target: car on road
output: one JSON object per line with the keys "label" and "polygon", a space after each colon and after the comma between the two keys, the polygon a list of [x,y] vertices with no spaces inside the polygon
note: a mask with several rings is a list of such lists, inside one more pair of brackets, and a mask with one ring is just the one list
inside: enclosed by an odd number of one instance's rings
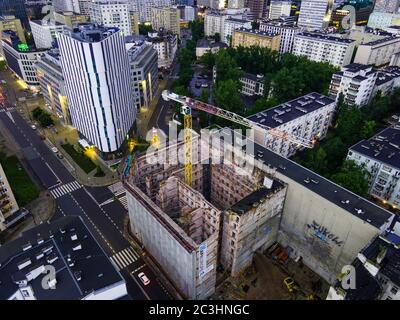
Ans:
{"label": "car on road", "polygon": [[34,125],[31,125],[31,127],[34,131],[35,130],[37,129],[36,125],[32,124]]}
{"label": "car on road", "polygon": [[56,147],[52,147],[51,149],[54,153],[58,153],[58,149]]}
{"label": "car on road", "polygon": [[138,277],[142,282],[146,287],[150,282],[150,281],[147,276],[146,276],[144,272],[142,272],[138,274]]}
{"label": "car on road", "polygon": [[61,153],[57,153],[57,157],[60,159],[63,159],[64,158],[62,154]]}

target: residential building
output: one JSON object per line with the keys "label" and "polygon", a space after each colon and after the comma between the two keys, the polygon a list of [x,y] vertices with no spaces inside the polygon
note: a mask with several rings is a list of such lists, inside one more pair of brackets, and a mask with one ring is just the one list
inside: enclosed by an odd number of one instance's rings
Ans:
{"label": "residential building", "polygon": [[178,40],[177,35],[170,32],[166,32],[162,30],[159,32],[149,32],[146,38],[146,42],[151,45],[157,51],[158,57],[158,68],[170,68],[171,65],[176,55],[178,44]]}
{"label": "residential building", "polygon": [[324,29],[328,27],[332,12],[333,6],[333,0],[303,0],[301,3],[300,12],[298,20],[298,27],[305,28],[310,31],[315,30],[320,30]]}
{"label": "residential building", "polygon": [[213,9],[219,10],[224,9],[225,5],[225,0],[209,0],[209,6],[212,10]]}
{"label": "residential building", "polygon": [[92,1],[93,0],[78,0],[79,2],[79,13],[88,17],[90,16],[90,8]]}
{"label": "residential building", "polygon": [[197,16],[198,10],[196,6],[180,5],[178,5],[177,8],[179,9],[180,13],[180,19],[186,21],[193,21],[197,19]]}
{"label": "residential building", "polygon": [[151,22],[151,12],[152,8],[160,7],[166,7],[164,8],[170,7],[174,4],[172,0],[128,0],[129,6],[130,4],[130,9],[131,11],[135,11],[139,13],[139,19],[141,23]]}
{"label": "residential building", "polygon": [[293,48],[294,41],[295,35],[299,33],[301,30],[300,28],[291,26],[287,26],[280,20],[272,20],[274,21],[261,22],[259,28],[260,31],[272,33],[276,33],[280,35],[280,45],[279,52],[282,53],[288,52],[292,52]]}
{"label": "residential building", "polygon": [[63,32],[65,25],[61,24],[57,22],[53,22],[41,20],[31,20],[30,23],[32,34],[34,39],[35,45],[38,49],[45,49],[52,48],[57,37],[57,34]]}
{"label": "residential building", "polygon": [[399,9],[400,3],[400,1],[398,0],[376,0],[374,6],[374,11],[380,12],[397,13]]}
{"label": "residential building", "polygon": [[91,3],[90,8],[90,21],[107,27],[114,27],[119,28],[124,35],[131,35],[131,20],[130,13],[128,8],[128,4],[126,1],[116,0],[96,0]]}
{"label": "residential building", "polygon": [[[80,216],[67,216],[51,222],[45,222],[22,233],[22,235],[14,240],[5,244],[0,247],[0,279],[2,288],[0,295],[0,300],[116,300],[127,296],[127,290],[125,280],[100,246],[83,220]],[[50,272],[50,266],[55,269],[54,278],[50,277],[46,279],[45,275]]]}
{"label": "residential building", "polygon": [[225,21],[229,16],[223,13],[219,12],[210,11],[206,11],[204,17],[204,32],[205,36],[214,36],[217,32],[221,36],[221,40],[224,34],[225,22]]}
{"label": "residential building", "polygon": [[218,42],[212,41],[205,39],[199,39],[196,45],[196,57],[199,58],[209,51],[214,54],[215,54],[221,49],[226,48],[229,46],[228,45],[222,42]]}
{"label": "residential building", "polygon": [[376,79],[377,79],[377,74],[371,65],[364,65],[355,63],[341,67],[341,71],[333,74],[329,90],[329,96],[337,101],[342,93],[345,104],[352,105],[363,106],[369,103],[373,97]]}
{"label": "residential building", "polygon": [[390,63],[392,56],[400,52],[400,37],[392,36],[381,39],[361,44],[358,48],[354,61],[355,63],[366,64],[372,64],[376,66],[381,66]]}
{"label": "residential building", "polygon": [[175,34],[180,36],[180,13],[179,9],[175,8],[163,7],[151,8],[151,22],[153,29],[157,31],[161,28],[170,31]]}
{"label": "residential building", "polygon": [[385,30],[385,31],[397,36],[399,36],[400,34],[400,25],[392,25],[383,29]]}
{"label": "residential building", "polygon": [[132,91],[134,94],[134,102],[135,108],[138,112],[142,109],[147,109],[155,94],[158,88],[158,54],[152,45],[147,44],[142,38],[137,39],[136,37],[128,37],[125,39],[126,43],[126,49],[128,53],[130,68],[130,72]]}
{"label": "residential building", "polygon": [[369,194],[373,197],[396,208],[400,206],[400,184],[399,180],[400,172],[400,153],[398,147],[400,144],[400,128],[396,126],[387,128],[381,131],[373,137],[367,140],[363,140],[352,146],[348,151],[347,159],[355,161],[358,165],[363,166],[370,173],[367,177],[369,184]]}
{"label": "residential building", "polygon": [[392,94],[394,89],[400,87],[400,67],[396,66],[389,66],[383,69],[379,69],[375,72],[377,73],[377,78],[375,84],[374,91],[374,95],[379,92],[383,96]]}
{"label": "residential building", "polygon": [[248,96],[255,96],[253,95],[263,96],[264,94],[264,84],[265,80],[263,75],[255,75],[248,73],[246,73],[239,79],[242,85],[241,89],[241,93]]}
{"label": "residential building", "polygon": [[335,66],[340,67],[350,63],[355,47],[355,42],[354,40],[342,38],[326,34],[305,32],[301,32],[296,34],[294,38],[293,50],[292,53],[296,55],[305,56],[311,60],[319,62],[327,62]]}
{"label": "residential building", "polygon": [[17,203],[12,190],[9,183],[2,166],[0,165],[0,231],[5,230],[8,226],[9,221],[12,216],[20,209]]}
{"label": "residential building", "polygon": [[8,36],[2,39],[2,45],[3,49],[4,57],[9,68],[15,75],[25,82],[28,87],[33,90],[37,90],[39,87],[39,83],[37,78],[36,71],[34,66],[39,56],[43,54],[43,50],[36,49],[25,44],[19,42],[17,35],[12,31],[8,32],[4,31],[3,35],[7,34]]}
{"label": "residential building", "polygon": [[400,253],[399,249],[400,241],[400,224],[398,221],[394,223],[393,227],[381,235],[375,237],[372,242],[365,247],[357,256],[352,265],[354,267],[356,280],[356,288],[349,290],[348,288],[344,289],[340,281],[336,281],[334,285],[330,287],[327,300],[400,300],[400,275],[398,267],[400,263]]}
{"label": "residential building", "polygon": [[22,24],[25,28],[29,28],[29,22],[27,14],[27,12],[25,4],[25,0],[4,0],[0,1],[0,16],[14,16],[18,19],[19,19]]}
{"label": "residential building", "polygon": [[230,45],[232,38],[232,34],[235,29],[241,28],[250,29],[252,28],[251,21],[242,19],[232,18],[230,17],[224,21],[224,31],[222,35],[221,33],[221,41],[222,41],[227,44]]}
{"label": "residential building", "polygon": [[79,0],[52,0],[52,4],[55,12],[67,12],[80,13],[80,11]]}
{"label": "residential building", "polygon": [[292,3],[291,1],[281,0],[272,0],[270,1],[268,18],[271,19],[278,19],[282,16],[290,16],[291,14],[291,9]]}
{"label": "residential building", "polygon": [[57,116],[64,125],[70,125],[71,123],[67,103],[67,96],[66,98],[64,79],[61,67],[59,51],[58,49],[53,49],[45,52],[38,60],[36,64],[36,68],[37,76],[42,94],[46,103],[54,115]]}
{"label": "residential building", "polygon": [[368,27],[376,29],[383,29],[390,26],[395,25],[400,25],[400,14],[398,13],[393,13],[383,12],[373,11],[370,15],[368,21]]}
{"label": "residential building", "polygon": [[[294,136],[310,141],[323,139],[325,136],[331,123],[336,106],[335,100],[323,95],[316,93],[310,93],[310,94],[300,97],[264,111],[253,115],[247,118],[257,123],[273,128],[284,131]],[[300,146],[260,130],[255,129],[254,141],[287,158],[292,156],[299,150]]]}
{"label": "residential building", "polygon": [[71,31],[67,31],[59,35],[60,58],[65,84],[65,90],[68,102],[68,107],[71,118],[71,123],[88,142],[94,144],[103,155],[117,151],[123,142],[126,135],[135,122],[136,116],[131,85],[129,60],[121,32],[118,28],[101,27],[93,24],[85,24]]}
{"label": "residential building", "polygon": [[279,51],[280,45],[280,35],[276,33],[272,32],[267,32],[256,30],[251,30],[243,28],[240,28],[233,31],[232,42],[232,47],[244,46],[242,47],[258,46],[268,48],[272,50]]}
{"label": "residential building", "polygon": [[87,15],[72,13],[74,12],[54,12],[54,18],[55,22],[62,24],[66,26],[71,27],[75,26],[77,24],[84,23],[88,22],[89,17]]}

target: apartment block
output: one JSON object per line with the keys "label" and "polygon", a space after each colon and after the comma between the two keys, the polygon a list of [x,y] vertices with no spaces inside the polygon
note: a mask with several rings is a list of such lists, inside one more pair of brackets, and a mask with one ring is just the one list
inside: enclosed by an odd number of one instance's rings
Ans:
{"label": "apartment block", "polygon": [[381,66],[390,63],[392,56],[400,51],[400,37],[390,36],[385,38],[361,44],[358,48],[354,61],[355,63],[366,64],[371,64],[377,66]]}
{"label": "apartment block", "polygon": [[373,11],[370,15],[368,21],[368,27],[376,29],[383,29],[390,26],[395,25],[399,25],[400,23],[400,14],[398,13],[391,13],[385,12]]}
{"label": "apartment block", "polygon": [[132,90],[134,95],[134,103],[135,109],[138,113],[143,108],[148,108],[158,88],[158,52],[153,47],[153,46],[145,42],[143,38],[136,39],[136,37],[127,37],[125,39],[127,52],[129,57],[130,73]]}
{"label": "apartment block", "polygon": [[213,36],[217,33],[219,33],[222,39],[224,34],[225,26],[225,22],[229,17],[229,16],[225,14],[220,12],[216,12],[208,11],[209,12],[205,12],[204,19],[204,32],[205,36]]}
{"label": "apartment block", "polygon": [[300,8],[300,12],[298,20],[298,26],[306,29],[310,31],[317,30],[322,30],[328,27],[332,12],[334,0],[302,0]]}
{"label": "apartment block", "polygon": [[139,18],[139,13],[135,11],[131,11],[129,12],[130,16],[131,30],[131,35],[139,35],[139,25],[140,21]]}
{"label": "apartment block", "polygon": [[146,38],[146,42],[152,45],[157,52],[158,56],[158,68],[169,68],[171,65],[176,55],[178,44],[178,40],[177,35],[170,32],[166,32],[161,30],[160,32],[149,32]]}
{"label": "apartment block", "polygon": [[71,123],[69,114],[65,89],[64,79],[61,66],[60,57],[58,49],[53,49],[46,52],[40,57],[35,65],[40,88],[42,94],[46,103],[55,116],[57,116],[64,125],[70,125]]}
{"label": "apartment block", "polygon": [[89,16],[87,15],[74,13],[72,12],[54,12],[54,18],[55,22],[62,24],[69,27],[72,27],[78,24],[88,22]]}
{"label": "apartment block", "polygon": [[370,173],[367,177],[369,182],[369,194],[373,197],[396,208],[400,206],[400,153],[398,147],[400,144],[400,127],[396,126],[384,129],[373,137],[367,140],[363,140],[351,147],[348,152],[347,159],[355,161],[358,165],[363,166]]}
{"label": "apartment block", "polygon": [[226,19],[224,23],[224,31],[222,35],[221,36],[221,40],[229,46],[232,38],[233,31],[240,28],[249,29],[249,30],[252,28],[251,23],[251,21],[242,19],[233,18],[229,17],[231,18]]}
{"label": "apartment block", "polygon": [[326,62],[338,67],[350,64],[355,47],[355,40],[341,38],[334,36],[318,33],[302,32],[296,34],[294,38],[293,50],[292,53],[296,55],[305,56],[309,59],[318,62]]}
{"label": "apartment block", "polygon": [[248,73],[246,73],[239,79],[242,86],[241,90],[242,94],[249,96],[255,96],[253,95],[263,96],[264,94],[264,84],[265,80],[263,75],[256,75]]}
{"label": "apartment block", "polygon": [[90,21],[107,27],[115,27],[119,28],[124,35],[131,35],[131,18],[127,1],[115,0],[94,0],[90,5]]}
{"label": "apartment block", "polygon": [[158,7],[156,8],[151,8],[151,23],[154,30],[159,31],[160,28],[170,31],[176,35],[180,36],[180,13],[179,9],[175,8],[165,7]]}
{"label": "apartment block", "polygon": [[376,0],[374,6],[374,11],[381,12],[395,13],[398,12],[400,4],[400,1],[398,0]]}
{"label": "apartment block", "polygon": [[287,26],[282,20],[277,20],[271,21],[265,22],[261,22],[260,25],[259,30],[265,32],[276,33],[280,35],[280,45],[279,52],[281,53],[292,52],[293,48],[294,41],[295,35],[302,31],[299,27]]}
{"label": "apartment block", "polygon": [[232,40],[232,47],[236,47],[240,46],[247,47],[254,46],[258,46],[271,49],[272,50],[279,51],[280,47],[280,34],[272,32],[267,32],[256,30],[251,30],[243,28],[240,28],[233,31]]}
{"label": "apartment block", "polygon": [[54,21],[35,20],[31,20],[30,23],[33,39],[34,37],[35,46],[39,49],[48,49],[53,47],[57,37],[57,34],[62,33],[65,27],[65,25],[59,23]]}
{"label": "apartment block", "polygon": [[19,207],[17,203],[12,190],[9,183],[2,166],[0,165],[0,231],[2,231],[9,226],[10,218],[13,214],[19,210]]}
{"label": "apartment block", "polygon": [[203,56],[206,52],[210,52],[214,54],[216,54],[220,49],[224,49],[228,47],[228,45],[222,42],[217,42],[210,40],[212,41],[205,39],[201,39],[197,41],[196,48],[196,58],[199,58]]}
{"label": "apartment block", "polygon": [[[251,115],[248,119],[265,126],[286,132],[294,136],[310,141],[323,139],[325,136],[331,123],[336,106],[335,100],[323,95],[314,92],[287,102],[270,109]],[[293,143],[260,130],[255,129],[254,141],[257,143],[264,146],[286,158],[293,156],[302,147]]]}
{"label": "apartment block", "polygon": [[345,104],[352,105],[362,106],[369,103],[373,96],[375,84],[377,78],[377,74],[371,65],[365,65],[355,63],[342,67],[341,71],[333,74],[329,90],[329,96],[338,101],[340,94],[343,94]]}

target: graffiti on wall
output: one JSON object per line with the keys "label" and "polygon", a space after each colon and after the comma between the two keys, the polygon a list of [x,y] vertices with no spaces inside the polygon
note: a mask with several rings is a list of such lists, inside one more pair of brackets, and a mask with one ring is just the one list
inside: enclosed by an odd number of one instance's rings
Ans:
{"label": "graffiti on wall", "polygon": [[313,220],[311,224],[307,224],[306,236],[308,237],[312,236],[317,238],[327,243],[332,243],[340,247],[343,243],[344,242],[339,239],[339,237],[332,233],[325,227],[319,224],[314,220]]}

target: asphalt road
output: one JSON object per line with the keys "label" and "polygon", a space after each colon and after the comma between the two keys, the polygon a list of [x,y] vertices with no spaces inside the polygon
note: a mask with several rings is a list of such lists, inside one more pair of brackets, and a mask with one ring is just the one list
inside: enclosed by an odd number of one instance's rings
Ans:
{"label": "asphalt road", "polygon": [[[98,188],[87,188],[79,185],[55,155],[46,145],[29,125],[11,105],[11,109],[1,108],[0,113],[0,125],[4,126],[9,132],[21,149],[29,170],[44,189],[49,189],[52,194],[61,191],[65,192],[67,186],[73,184],[80,187],[71,192],[56,196],[57,209],[53,219],[67,215],[78,215],[82,217],[89,228],[126,280],[129,294],[132,299],[170,299],[169,293],[165,291],[154,273],[144,262],[137,251],[136,253],[122,234],[123,224],[126,214],[126,209],[117,201],[103,206],[99,205],[105,197],[112,198],[113,194],[106,187]],[[143,286],[137,276],[138,272],[145,272],[151,282],[148,286]]]}

